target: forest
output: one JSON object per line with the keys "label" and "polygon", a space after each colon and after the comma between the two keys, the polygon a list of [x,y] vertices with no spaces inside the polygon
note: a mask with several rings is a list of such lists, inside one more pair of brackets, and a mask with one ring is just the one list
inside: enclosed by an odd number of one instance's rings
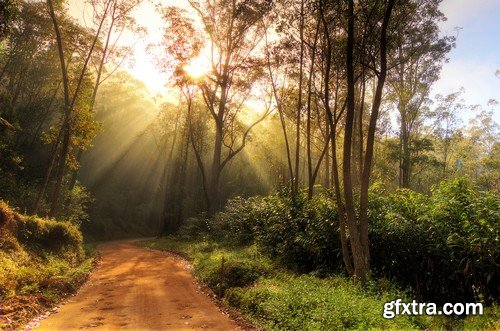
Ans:
{"label": "forest", "polygon": [[[497,95],[488,96],[481,105],[470,101],[463,87],[441,94],[434,90],[454,49],[460,45],[460,30],[443,32],[442,0],[187,0],[183,1],[109,0],[0,0],[0,329],[51,328],[35,319],[104,270],[114,250],[145,252],[144,247],[167,252],[192,263],[194,275],[221,305],[241,316],[240,329],[288,330],[401,329],[454,330],[500,329],[500,132]],[[450,316],[404,315],[384,319],[384,303],[398,299],[437,303],[482,303],[485,314],[456,313]],[[129,329],[180,329],[190,324],[195,328],[196,314],[179,327],[107,324],[105,320],[86,324],[88,328]],[[154,77],[139,78],[132,68],[149,61],[155,74],[166,78],[157,89],[150,88]],[[149,8],[160,22],[153,32],[145,8]],[[500,68],[490,73],[500,87]],[[77,328],[66,324],[59,329]]]}

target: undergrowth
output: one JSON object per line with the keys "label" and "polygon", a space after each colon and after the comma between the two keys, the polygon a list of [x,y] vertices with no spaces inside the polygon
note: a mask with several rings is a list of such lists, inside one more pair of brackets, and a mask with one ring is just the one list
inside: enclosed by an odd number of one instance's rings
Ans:
{"label": "undergrowth", "polygon": [[400,298],[408,302],[412,300],[409,293],[398,288],[387,280],[372,281],[367,288],[362,288],[341,275],[332,275],[325,277],[318,273],[303,274],[289,269],[259,252],[255,245],[238,247],[233,244],[204,239],[188,240],[184,237],[169,237],[139,242],[141,246],[177,253],[189,259],[193,265],[195,275],[208,286],[227,304],[240,310],[249,321],[261,328],[268,330],[359,330],[373,329],[394,330],[477,330],[498,330],[500,311],[496,306],[487,308],[483,316],[471,316],[466,319],[447,318],[440,316],[397,316],[391,320],[382,318],[384,303]]}
{"label": "undergrowth", "polygon": [[76,226],[68,222],[62,222],[31,216],[24,216],[10,209],[6,203],[0,200],[0,329],[17,329],[34,317],[54,305],[64,297],[73,292],[84,282],[94,265],[96,258],[96,253],[92,246],[84,246],[81,232]]}

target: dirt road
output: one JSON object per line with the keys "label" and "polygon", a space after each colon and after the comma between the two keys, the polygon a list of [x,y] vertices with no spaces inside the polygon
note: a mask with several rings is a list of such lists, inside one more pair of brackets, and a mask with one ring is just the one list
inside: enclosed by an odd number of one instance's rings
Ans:
{"label": "dirt road", "polygon": [[199,330],[203,329],[214,330],[238,330],[237,325],[219,310],[215,304],[197,289],[196,281],[182,261],[166,254],[138,247],[130,242],[114,242],[104,244],[99,247],[102,257],[102,263],[93,273],[88,281],[76,295],[63,304],[58,312],[51,315],[41,322],[37,330],[80,330],[84,329],[101,330]]}

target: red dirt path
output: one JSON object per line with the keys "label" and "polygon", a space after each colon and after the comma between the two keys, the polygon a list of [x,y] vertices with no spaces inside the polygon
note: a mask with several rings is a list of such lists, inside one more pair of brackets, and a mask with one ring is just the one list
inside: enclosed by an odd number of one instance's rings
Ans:
{"label": "red dirt path", "polygon": [[226,330],[239,330],[237,324],[224,314],[219,309],[209,298],[199,291],[195,279],[186,267],[184,262],[177,258],[164,253],[135,246],[132,242],[109,242],[98,247],[103,259],[101,265],[93,272],[88,281],[77,294],[63,303],[58,312],[51,315],[41,322],[37,330],[80,330],[84,329],[103,330]]}

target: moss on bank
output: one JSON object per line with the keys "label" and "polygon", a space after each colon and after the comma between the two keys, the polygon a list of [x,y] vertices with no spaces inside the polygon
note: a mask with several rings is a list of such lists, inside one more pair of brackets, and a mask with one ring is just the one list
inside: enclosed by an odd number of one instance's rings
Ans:
{"label": "moss on bank", "polygon": [[94,265],[95,255],[89,247],[84,247],[82,235],[78,228],[73,224],[31,216],[25,216],[13,211],[4,201],[0,202],[0,329],[18,328],[33,317],[54,305],[67,295],[74,292],[84,281]]}

